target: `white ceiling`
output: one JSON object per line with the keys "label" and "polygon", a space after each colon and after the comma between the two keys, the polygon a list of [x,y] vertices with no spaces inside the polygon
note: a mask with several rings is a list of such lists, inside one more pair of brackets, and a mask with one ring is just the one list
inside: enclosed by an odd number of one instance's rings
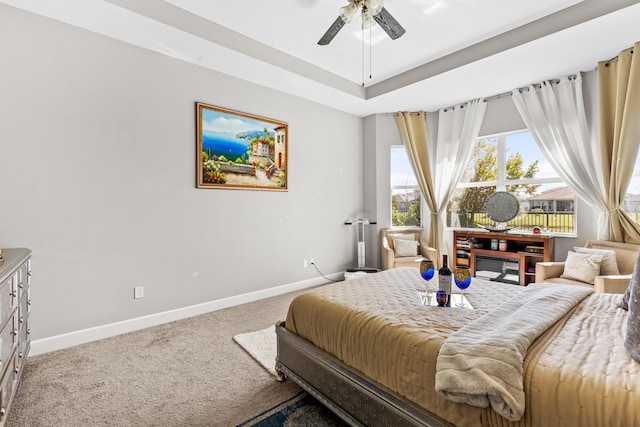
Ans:
{"label": "white ceiling", "polygon": [[318,46],[317,42],[338,15],[338,11],[348,0],[0,0],[4,3],[109,36],[113,38],[336,108],[359,116],[403,110],[433,110],[477,97],[490,96],[532,83],[594,68],[598,61],[610,58],[640,39],[640,0],[385,0],[384,6],[406,30],[406,34],[393,42],[377,25],[363,33],[359,15],[343,28],[328,46]]}

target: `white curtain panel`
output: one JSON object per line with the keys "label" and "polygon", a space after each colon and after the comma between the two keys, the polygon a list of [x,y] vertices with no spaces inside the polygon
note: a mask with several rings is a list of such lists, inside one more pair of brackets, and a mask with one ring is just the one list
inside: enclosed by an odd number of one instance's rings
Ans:
{"label": "white curtain panel", "polygon": [[478,135],[486,109],[486,100],[476,99],[454,108],[442,109],[436,114],[427,115],[427,135],[429,141],[435,141],[435,144],[430,144],[429,159],[434,176],[432,178],[437,208],[438,224],[437,228],[439,247],[444,251],[444,243],[443,236],[445,221],[444,215],[448,203],[471,158],[474,142]]}
{"label": "white curtain panel", "polygon": [[[608,240],[608,213],[602,176],[599,145],[597,141],[598,135],[590,130],[591,124],[587,120],[583,95],[583,80],[581,74],[574,76],[564,77],[558,82],[544,82],[538,87],[530,86],[525,89],[512,91],[512,98],[516,107],[541,150],[556,172],[578,196],[595,209],[601,212],[598,223],[597,239]],[[590,87],[594,93],[598,90]]]}

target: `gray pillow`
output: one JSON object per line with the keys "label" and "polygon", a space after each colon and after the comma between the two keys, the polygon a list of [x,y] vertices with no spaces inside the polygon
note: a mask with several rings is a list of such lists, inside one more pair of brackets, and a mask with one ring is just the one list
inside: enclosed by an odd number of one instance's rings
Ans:
{"label": "gray pillow", "polygon": [[[623,296],[622,300],[619,306],[625,310],[627,310],[630,308],[628,307],[630,296],[631,286],[629,286]],[[632,276],[632,280],[633,282],[633,278]]]}
{"label": "gray pillow", "polygon": [[638,265],[640,261],[640,257],[639,257],[634,267],[634,271],[632,275],[632,279],[625,295],[629,294],[628,303],[628,312],[627,328],[624,343],[625,347],[633,359],[640,363],[640,268]]}
{"label": "gray pillow", "polygon": [[640,256],[636,260],[630,281],[630,283],[626,291],[619,306],[625,310],[629,310],[629,303],[631,291],[632,287],[637,287],[640,280]]}

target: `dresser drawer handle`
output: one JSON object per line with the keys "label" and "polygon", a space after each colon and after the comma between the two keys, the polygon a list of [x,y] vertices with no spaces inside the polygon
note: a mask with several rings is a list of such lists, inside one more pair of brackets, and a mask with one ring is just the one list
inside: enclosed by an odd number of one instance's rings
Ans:
{"label": "dresser drawer handle", "polygon": [[1,410],[0,408],[0,416],[4,416],[6,413],[6,408],[2,408]]}
{"label": "dresser drawer handle", "polygon": [[20,282],[18,286],[19,286],[20,289],[24,288],[23,287],[23,282]]}
{"label": "dresser drawer handle", "polygon": [[24,322],[24,318],[22,317],[19,318],[19,323],[23,323]]}
{"label": "dresser drawer handle", "polygon": [[15,329],[11,332],[12,335],[16,336],[18,335],[18,331],[19,330]]}
{"label": "dresser drawer handle", "polygon": [[15,374],[18,374],[19,372],[19,368],[15,368],[14,371]]}
{"label": "dresser drawer handle", "polygon": [[17,296],[17,292],[16,291],[12,291],[9,295],[13,297],[16,297]]}

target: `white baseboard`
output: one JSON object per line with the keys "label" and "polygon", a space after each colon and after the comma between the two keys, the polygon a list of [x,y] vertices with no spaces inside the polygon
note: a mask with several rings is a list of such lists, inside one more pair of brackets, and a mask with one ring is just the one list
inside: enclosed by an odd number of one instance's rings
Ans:
{"label": "white baseboard", "polygon": [[[217,300],[145,316],[68,333],[32,341],[29,356],[46,353],[105,338],[198,315],[250,302],[328,283],[324,278],[320,277],[297,282]],[[331,280],[342,280],[343,272],[328,275]]]}

